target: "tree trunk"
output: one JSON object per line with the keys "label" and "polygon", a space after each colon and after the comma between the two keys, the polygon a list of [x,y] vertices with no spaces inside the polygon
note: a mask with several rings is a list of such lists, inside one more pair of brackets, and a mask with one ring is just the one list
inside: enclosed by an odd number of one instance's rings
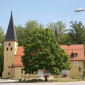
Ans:
{"label": "tree trunk", "polygon": [[45,81],[49,81],[47,79],[47,76],[45,76]]}

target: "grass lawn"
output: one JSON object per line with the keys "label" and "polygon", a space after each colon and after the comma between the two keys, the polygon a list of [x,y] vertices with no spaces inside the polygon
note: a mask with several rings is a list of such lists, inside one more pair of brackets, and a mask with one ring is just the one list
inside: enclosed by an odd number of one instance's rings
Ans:
{"label": "grass lawn", "polygon": [[67,78],[60,78],[53,80],[56,82],[70,82],[81,81],[81,79],[77,79]]}

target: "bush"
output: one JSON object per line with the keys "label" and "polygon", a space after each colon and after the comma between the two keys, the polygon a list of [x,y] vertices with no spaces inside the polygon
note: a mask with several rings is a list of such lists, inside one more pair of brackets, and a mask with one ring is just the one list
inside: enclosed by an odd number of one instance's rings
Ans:
{"label": "bush", "polygon": [[83,76],[77,75],[79,76],[73,76],[72,79],[77,79],[78,80],[83,79]]}

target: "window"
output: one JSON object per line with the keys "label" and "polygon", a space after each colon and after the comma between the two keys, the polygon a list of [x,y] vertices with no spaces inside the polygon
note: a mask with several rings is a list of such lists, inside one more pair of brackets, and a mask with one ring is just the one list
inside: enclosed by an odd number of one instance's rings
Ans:
{"label": "window", "polygon": [[11,45],[9,42],[9,47]]}
{"label": "window", "polygon": [[73,57],[76,58],[77,58],[77,53],[73,54]]}
{"label": "window", "polygon": [[79,72],[81,72],[81,67],[79,67]]}
{"label": "window", "polygon": [[74,61],[74,65],[77,66],[78,65],[78,61]]}
{"label": "window", "polygon": [[6,46],[9,44],[5,43],[5,47]]}
{"label": "window", "polygon": [[85,61],[84,63],[84,70],[85,68]]}
{"label": "window", "polygon": [[8,48],[5,49],[8,51]]}
{"label": "window", "polygon": [[8,75],[10,75],[10,72],[8,72]]}
{"label": "window", "polygon": [[11,49],[9,50],[12,50],[12,46]]}
{"label": "window", "polygon": [[23,74],[23,69],[21,69],[21,74]]}
{"label": "window", "polygon": [[10,66],[7,67],[10,68]]}

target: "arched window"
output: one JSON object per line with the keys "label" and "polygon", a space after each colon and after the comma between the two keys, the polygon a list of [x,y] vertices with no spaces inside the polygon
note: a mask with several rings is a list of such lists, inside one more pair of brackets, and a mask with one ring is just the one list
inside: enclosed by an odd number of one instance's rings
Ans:
{"label": "arched window", "polygon": [[9,47],[11,45],[9,42]]}
{"label": "arched window", "polygon": [[79,67],[79,72],[81,72],[81,67]]}
{"label": "arched window", "polygon": [[9,50],[12,50],[12,46],[11,49]]}
{"label": "arched window", "polygon": [[8,51],[8,48],[5,49]]}

